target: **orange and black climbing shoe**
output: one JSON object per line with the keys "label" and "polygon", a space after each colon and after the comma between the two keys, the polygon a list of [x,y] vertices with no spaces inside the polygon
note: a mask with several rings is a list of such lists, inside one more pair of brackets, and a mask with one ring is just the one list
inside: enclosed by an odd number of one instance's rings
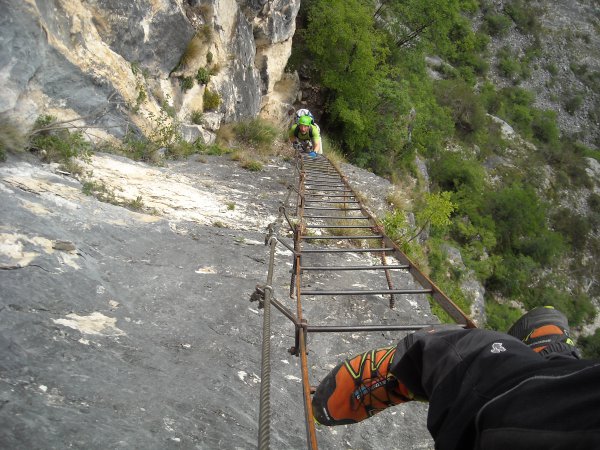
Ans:
{"label": "orange and black climbing shoe", "polygon": [[554,356],[561,356],[579,359],[581,357],[579,352],[569,334],[569,327],[566,315],[550,306],[534,308],[521,317],[509,330],[508,334],[515,337],[525,343],[536,352],[545,357]]}
{"label": "orange and black climbing shoe", "polygon": [[343,362],[330,372],[318,387],[312,399],[313,413],[316,421],[321,424],[330,426],[348,424],[358,422],[370,417],[388,407],[411,400],[412,396],[406,387],[389,372],[397,347],[387,347],[366,352]]}

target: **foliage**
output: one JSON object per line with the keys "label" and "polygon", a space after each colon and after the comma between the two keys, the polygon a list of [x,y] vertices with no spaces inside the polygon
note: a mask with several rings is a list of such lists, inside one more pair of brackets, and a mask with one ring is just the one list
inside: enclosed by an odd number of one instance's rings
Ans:
{"label": "foliage", "polygon": [[597,328],[593,335],[579,337],[577,343],[579,348],[581,348],[584,358],[591,358],[600,359],[600,328]]}
{"label": "foliage", "polygon": [[158,151],[159,147],[146,138],[130,132],[123,139],[119,152],[134,160],[147,162],[155,164],[159,163],[162,159]]}
{"label": "foliage", "polygon": [[204,37],[202,33],[196,33],[192,38],[188,44],[181,57],[177,67],[188,67],[201,55],[204,44],[203,43]]}
{"label": "foliage", "polygon": [[[460,288],[459,284],[448,280],[441,280],[437,282],[438,287],[463,311],[468,313],[470,310],[471,302]],[[430,299],[431,311],[439,318],[442,323],[454,323],[454,321],[441,307],[438,303]]]}
{"label": "foliage", "polygon": [[184,92],[193,88],[194,84],[194,78],[190,77],[182,77],[181,80],[181,88]]}
{"label": "foliage", "polygon": [[429,173],[432,179],[442,190],[456,192],[468,190],[477,192],[483,190],[484,184],[485,172],[480,164],[472,159],[468,159],[457,153],[446,152],[442,154],[436,159],[431,161],[429,168]]}
{"label": "foliage", "polygon": [[211,144],[213,145],[208,146],[203,149],[201,153],[212,156],[221,156],[225,154],[231,153],[231,150],[220,145],[216,144]]}
{"label": "foliage", "polygon": [[409,234],[410,228],[404,212],[398,209],[394,209],[393,212],[388,212],[385,216],[382,222],[384,226],[385,232],[392,240],[397,241],[401,241],[405,235]]}
{"label": "foliage", "polygon": [[571,210],[567,208],[560,208],[552,216],[554,229],[560,233],[571,246],[573,250],[580,252],[583,251],[587,243],[588,235],[592,228],[590,221],[586,218],[571,212]]}
{"label": "foliage", "polygon": [[501,76],[511,80],[517,80],[521,75],[522,69],[519,61],[516,56],[506,47],[503,47],[505,48],[500,49],[497,56],[498,58],[498,70]]}
{"label": "foliage", "polygon": [[547,206],[541,202],[533,189],[516,184],[489,193],[487,197],[486,212],[490,214],[496,224],[496,232],[497,240],[496,249],[505,254],[510,253],[528,256],[541,263],[549,263],[554,255],[560,251],[562,243],[555,233],[551,232],[545,227]]}
{"label": "foliage", "polygon": [[450,218],[452,212],[456,209],[456,205],[450,200],[451,194],[450,192],[439,192],[437,193],[426,193],[423,207],[418,210],[415,216],[417,224],[420,226],[421,230],[430,225],[435,228],[442,228],[447,226],[451,223]]}
{"label": "foliage", "polygon": [[205,85],[209,82],[211,74],[209,72],[206,68],[202,67],[200,68],[199,68],[196,74],[195,78],[200,85]]}
{"label": "foliage", "polygon": [[562,140],[560,145],[550,146],[543,149],[542,154],[545,158],[548,164],[555,168],[557,174],[556,181],[557,188],[564,188],[569,186],[593,188],[593,183],[587,171],[587,163],[584,157],[590,155],[589,150],[580,144]]}
{"label": "foliage", "polygon": [[259,161],[251,159],[247,160],[245,160],[241,162],[241,167],[247,170],[254,172],[263,170],[263,164]]}
{"label": "foliage", "polygon": [[538,306],[552,306],[561,311],[567,316],[570,325],[574,327],[593,320],[596,314],[595,308],[587,295],[578,292],[572,293],[561,291],[554,287],[545,285],[547,286],[540,286],[531,292],[525,299],[525,303],[528,309],[532,309]]}
{"label": "foliage", "polygon": [[327,109],[331,126],[337,130],[342,141],[351,153],[358,153],[367,143],[374,110],[377,104],[377,98],[373,88],[384,75],[386,70],[384,64],[387,51],[384,44],[382,32],[375,27],[372,6],[360,0],[322,0],[313,2],[308,13],[309,19],[307,30],[307,46],[313,57],[320,76],[321,83],[328,91]]}
{"label": "foliage", "polygon": [[541,12],[539,8],[535,8],[531,3],[523,0],[511,0],[505,3],[504,9],[505,13],[511,18],[516,25],[523,33],[530,34],[534,34],[539,32],[541,27],[537,17],[541,17]]}
{"label": "foliage", "polygon": [[407,221],[404,212],[398,209],[394,209],[392,213],[387,213],[383,220],[383,224],[387,235],[395,241],[409,243],[419,236],[424,230],[429,225],[436,228],[443,228],[450,224],[450,216],[456,206],[450,199],[450,192],[441,192],[439,193],[427,193],[421,206],[415,214],[417,231],[414,231]]}
{"label": "foliage", "polygon": [[67,126],[62,126],[57,122],[55,117],[48,115],[43,115],[38,117],[30,134],[29,145],[29,150],[38,152],[44,162],[55,162],[66,163],[73,158],[79,157],[86,158],[91,155],[91,143],[85,139],[81,131],[71,132]]}
{"label": "foliage", "polygon": [[[537,198],[541,185],[535,173],[539,165],[550,164],[554,176],[547,192],[554,196],[567,185],[591,187],[591,181],[585,170],[584,155],[598,158],[599,153],[560,137],[555,112],[536,108],[535,93],[515,85],[529,76],[532,68],[540,65],[542,47],[539,39],[541,8],[524,0],[511,0],[483,4],[483,25],[476,34],[468,17],[479,5],[469,1],[412,0],[375,2],[360,0],[313,0],[302,2],[300,22],[307,22],[306,29],[295,38],[291,67],[308,67],[312,79],[321,81],[326,101],[320,125],[352,162],[394,180],[413,171],[416,154],[427,159],[433,193],[443,191],[453,207],[449,214],[451,224],[431,229],[431,237],[456,242],[467,268],[474,271],[490,293],[521,300],[528,306],[543,298],[541,276],[574,249],[591,246],[592,241],[587,230],[594,226],[595,214],[582,218],[551,214],[550,206]],[[527,34],[530,45],[520,49],[504,48],[497,54],[501,72],[515,84],[499,90],[481,78],[485,73],[489,35],[501,36],[514,26],[522,33]],[[417,224],[411,228],[403,211],[395,210],[384,218],[387,233],[400,240],[401,248],[418,256],[423,247],[410,240],[425,220],[425,203],[415,205]],[[557,304],[571,298],[571,318],[588,321],[587,300],[574,300],[557,282],[554,292]],[[499,125],[486,117],[486,113],[502,118],[535,147],[523,152],[518,143],[502,137]],[[428,255],[436,276],[443,277],[453,295],[458,282],[452,269],[438,263],[439,254],[432,244]],[[492,305],[489,313],[498,316],[492,326],[508,325],[518,312],[502,305]],[[491,156],[519,155],[513,167],[502,164],[486,172],[481,162]],[[577,77],[592,86],[600,80],[584,63],[570,65]],[[442,58],[435,71],[447,79],[433,81],[425,61],[431,54]],[[583,102],[574,94],[563,101],[574,114]],[[545,68],[554,76],[558,69],[550,64]],[[600,113],[592,109],[588,114],[600,117]]]}
{"label": "foliage", "polygon": [[510,328],[523,314],[519,309],[512,307],[508,305],[502,304],[488,298],[485,303],[486,316],[487,318],[485,327],[492,330],[503,332],[507,332]]}
{"label": "foliage", "polygon": [[198,125],[202,125],[204,122],[204,116],[202,111],[200,110],[193,110],[190,114],[190,121],[194,124]]}
{"label": "foliage", "polygon": [[583,103],[583,95],[581,94],[574,94],[569,97],[566,101],[564,105],[565,109],[569,114],[574,115],[576,111],[578,111],[582,105]]}
{"label": "foliage", "polygon": [[479,98],[467,84],[461,80],[442,80],[435,84],[435,94],[439,104],[450,109],[456,128],[466,133],[472,133],[481,129],[486,122],[485,111],[483,104]]}
{"label": "foliage", "polygon": [[505,36],[512,25],[512,21],[507,15],[500,13],[488,13],[484,15],[484,30],[492,36]]}
{"label": "foliage", "polygon": [[203,96],[203,106],[205,111],[216,110],[220,106],[221,102],[221,98],[218,92],[205,88]]}
{"label": "foliage", "polygon": [[236,135],[239,140],[253,147],[265,150],[273,144],[279,133],[278,129],[270,123],[258,118],[247,121],[236,123],[233,128]]}
{"label": "foliage", "polygon": [[182,139],[178,140],[172,144],[166,149],[165,156],[171,159],[184,159],[188,157],[193,154],[202,153],[204,147],[202,143],[198,140],[194,143],[190,143],[185,141]]}
{"label": "foliage", "polygon": [[327,156],[330,161],[334,166],[339,168],[339,164],[347,162],[344,157],[342,151],[337,143],[326,136],[322,136],[322,145],[323,151]]}
{"label": "foliage", "polygon": [[26,139],[24,135],[16,124],[7,119],[0,119],[0,162],[5,161],[7,153],[14,153],[21,152],[25,149]]}

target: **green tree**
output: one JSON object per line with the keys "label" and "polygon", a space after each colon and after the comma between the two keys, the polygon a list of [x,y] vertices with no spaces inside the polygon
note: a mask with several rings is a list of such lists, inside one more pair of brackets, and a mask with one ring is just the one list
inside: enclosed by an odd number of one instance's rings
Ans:
{"label": "green tree", "polygon": [[464,41],[458,30],[467,28],[461,26],[467,22],[461,15],[462,10],[475,10],[476,2],[471,1],[449,0],[383,0],[375,13],[376,17],[384,22],[388,28],[397,47],[412,45],[416,42],[427,43],[440,52],[447,54],[453,53]]}
{"label": "green tree", "polygon": [[417,212],[416,217],[417,224],[420,224],[420,228],[416,235],[409,240],[416,238],[428,225],[438,228],[442,228],[451,224],[450,217],[452,213],[456,208],[456,204],[451,201],[451,192],[439,192],[437,193],[427,193],[425,196],[425,203],[424,208]]}
{"label": "green tree", "polygon": [[449,107],[456,127],[462,132],[469,133],[477,131],[483,127],[486,121],[485,110],[481,101],[471,88],[463,80],[442,80],[435,84],[435,93],[438,101],[441,105]]}
{"label": "green tree", "polygon": [[372,2],[360,0],[321,0],[312,2],[308,14],[308,24],[305,37],[307,45],[312,55],[322,84],[329,91],[326,108],[330,118],[330,127],[339,129],[342,139],[351,152],[356,153],[368,145],[370,131],[373,127],[373,114],[378,104],[377,86],[387,73],[385,61],[388,52],[381,32],[376,28],[373,18],[374,6]]}
{"label": "green tree", "polygon": [[540,201],[532,188],[515,184],[496,191],[490,192],[488,197],[487,210],[496,223],[497,236],[498,242],[497,246],[502,253],[518,252],[521,245],[525,242],[540,235],[545,230],[546,208]]}

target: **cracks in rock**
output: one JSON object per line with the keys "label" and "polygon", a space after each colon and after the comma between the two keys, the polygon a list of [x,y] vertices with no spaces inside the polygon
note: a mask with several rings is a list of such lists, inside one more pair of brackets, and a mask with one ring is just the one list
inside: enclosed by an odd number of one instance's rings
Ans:
{"label": "cracks in rock", "polygon": [[27,264],[29,265],[21,266],[10,266],[0,267],[0,270],[7,270],[5,271],[11,270],[24,269],[30,267],[36,267],[48,273],[54,273],[39,265],[35,264]]}

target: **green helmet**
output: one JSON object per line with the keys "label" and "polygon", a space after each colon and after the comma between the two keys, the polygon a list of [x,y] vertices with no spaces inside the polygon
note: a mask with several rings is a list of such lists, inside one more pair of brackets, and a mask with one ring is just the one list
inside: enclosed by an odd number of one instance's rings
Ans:
{"label": "green helmet", "polygon": [[300,125],[304,125],[309,126],[312,124],[312,120],[309,115],[304,115],[299,118],[298,123]]}

